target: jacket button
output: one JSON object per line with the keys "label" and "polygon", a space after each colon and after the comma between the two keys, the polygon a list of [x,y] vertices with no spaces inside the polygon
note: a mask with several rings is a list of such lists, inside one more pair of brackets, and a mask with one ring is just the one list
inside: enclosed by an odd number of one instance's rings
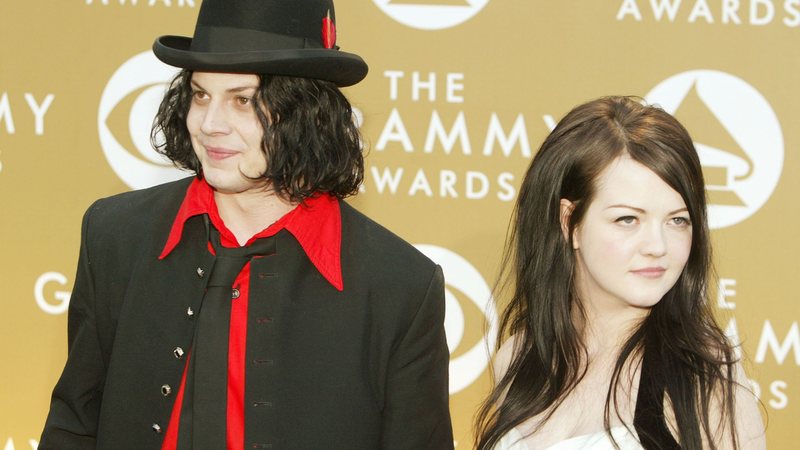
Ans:
{"label": "jacket button", "polygon": [[232,288],[232,299],[236,299],[239,298],[240,294],[240,292],[238,289],[234,288],[233,290]]}
{"label": "jacket button", "polygon": [[199,278],[203,278],[205,273],[204,269],[203,269],[200,267],[199,266],[196,270],[197,275]]}
{"label": "jacket button", "polygon": [[171,386],[167,384],[165,384],[161,386],[161,392],[164,397],[166,397],[170,395],[172,391],[171,388]]}
{"label": "jacket button", "polygon": [[180,347],[176,347],[173,351],[174,356],[178,359],[181,359],[184,354],[184,350]]}
{"label": "jacket button", "polygon": [[269,359],[253,359],[252,361],[253,365],[258,366],[262,365],[271,366],[273,365],[273,360]]}
{"label": "jacket button", "polygon": [[151,427],[154,432],[158,434],[161,434],[162,430],[159,424],[153,424]]}
{"label": "jacket button", "polygon": [[191,317],[192,316],[194,315],[194,312],[192,308],[190,307],[188,307],[186,312],[187,316]]}

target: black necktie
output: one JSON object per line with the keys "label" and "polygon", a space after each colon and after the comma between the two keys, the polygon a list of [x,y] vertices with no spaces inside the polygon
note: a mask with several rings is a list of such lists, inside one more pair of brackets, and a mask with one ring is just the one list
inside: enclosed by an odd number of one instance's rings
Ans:
{"label": "black necktie", "polygon": [[238,290],[233,288],[233,283],[245,264],[255,256],[271,255],[275,250],[275,238],[259,239],[247,247],[225,248],[220,244],[218,231],[211,229],[211,240],[216,256],[201,306],[198,312],[185,387],[178,434],[178,449],[226,449],[227,413],[227,378],[230,318],[232,300],[238,297]]}

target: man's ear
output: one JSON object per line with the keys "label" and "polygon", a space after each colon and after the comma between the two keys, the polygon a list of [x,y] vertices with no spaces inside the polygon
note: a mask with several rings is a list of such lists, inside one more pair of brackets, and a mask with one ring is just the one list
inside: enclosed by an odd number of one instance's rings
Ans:
{"label": "man's ear", "polygon": [[[560,223],[562,232],[565,239],[569,242],[570,238],[569,233],[569,226],[570,218],[575,206],[574,203],[564,198],[560,199]],[[577,233],[573,233],[572,242],[573,249],[577,250],[580,247],[577,239]]]}

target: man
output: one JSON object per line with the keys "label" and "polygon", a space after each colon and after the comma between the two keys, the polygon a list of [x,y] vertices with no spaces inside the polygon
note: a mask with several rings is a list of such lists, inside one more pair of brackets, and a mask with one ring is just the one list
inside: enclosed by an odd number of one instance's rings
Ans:
{"label": "man", "polygon": [[54,394],[39,448],[178,449],[262,448],[283,449],[441,449],[453,447],[448,401],[442,270],[410,246],[340,200],[356,192],[363,176],[363,157],[350,106],[337,87],[356,84],[368,70],[361,57],[339,51],[335,44],[335,15],[331,0],[207,0],[202,4],[193,38],[165,36],[155,41],[154,52],[162,61],[185,69],[175,77],[159,109],[153,135],[157,148],[180,166],[197,172],[196,177],[97,201],[83,219],[80,259],[69,311],[69,357]]}

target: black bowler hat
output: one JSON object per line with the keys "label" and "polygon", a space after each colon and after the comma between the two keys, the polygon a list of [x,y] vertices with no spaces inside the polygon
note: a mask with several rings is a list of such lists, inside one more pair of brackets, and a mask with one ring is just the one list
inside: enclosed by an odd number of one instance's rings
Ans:
{"label": "black bowler hat", "polygon": [[331,81],[340,86],[354,85],[366,76],[368,67],[359,55],[339,51],[336,45],[335,13],[332,0],[204,0],[200,8],[193,38],[167,35],[159,37],[153,45],[153,51],[160,60],[171,65],[191,70],[204,71],[268,74],[312,78]]}

